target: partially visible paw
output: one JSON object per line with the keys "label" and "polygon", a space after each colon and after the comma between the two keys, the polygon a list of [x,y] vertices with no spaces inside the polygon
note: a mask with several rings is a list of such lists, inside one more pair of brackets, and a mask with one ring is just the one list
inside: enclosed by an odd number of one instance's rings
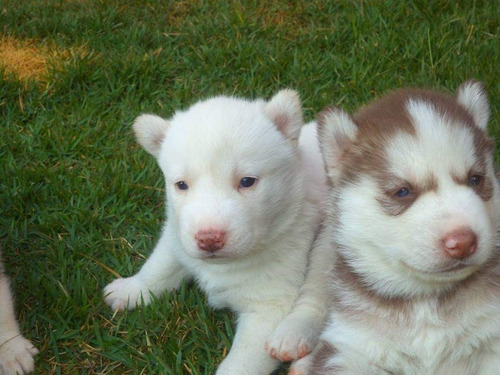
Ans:
{"label": "partially visible paw", "polygon": [[235,356],[230,352],[226,358],[221,363],[218,367],[215,375],[243,375],[270,374],[279,366],[279,362],[270,358],[261,348],[260,354],[254,353],[250,353],[250,355],[237,355]]}
{"label": "partially visible paw", "polygon": [[308,355],[303,358],[297,361],[293,362],[290,368],[289,373],[288,375],[306,375],[311,372],[309,371],[311,364],[312,359],[312,355]]}
{"label": "partially visible paw", "polygon": [[278,326],[274,332],[269,338],[266,344],[266,349],[272,357],[281,361],[286,362],[299,359],[305,356],[311,352],[318,341],[323,321],[314,314],[310,312],[306,312],[296,311],[287,316]]}
{"label": "partially visible paw", "polygon": [[228,361],[223,361],[218,367],[215,375],[230,375],[234,374],[234,370],[233,366],[229,365],[228,366]]}
{"label": "partially visible paw", "polygon": [[132,277],[116,279],[104,288],[104,298],[106,303],[111,307],[113,311],[122,311],[126,309],[132,310],[143,302],[145,306],[151,302],[151,295],[145,284],[135,276]]}
{"label": "partially visible paw", "polygon": [[18,336],[8,339],[4,342],[0,338],[0,375],[28,374],[34,370],[34,357],[39,351],[34,347],[32,343],[19,334]]}

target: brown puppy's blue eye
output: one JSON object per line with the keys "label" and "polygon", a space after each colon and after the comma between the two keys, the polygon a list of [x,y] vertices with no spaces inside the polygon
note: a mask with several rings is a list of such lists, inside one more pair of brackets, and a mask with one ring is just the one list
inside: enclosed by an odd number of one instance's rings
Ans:
{"label": "brown puppy's blue eye", "polygon": [[482,180],[482,176],[478,175],[472,175],[474,176],[470,176],[468,180],[469,184],[469,186],[476,186],[480,184]]}
{"label": "brown puppy's blue eye", "polygon": [[183,181],[179,181],[175,183],[176,187],[180,190],[188,190],[188,185]]}
{"label": "brown puppy's blue eye", "polygon": [[243,188],[247,188],[253,186],[256,180],[256,178],[250,177],[245,177],[241,179],[239,187]]}
{"label": "brown puppy's blue eye", "polygon": [[395,194],[396,196],[401,198],[405,197],[410,194],[410,190],[406,188],[400,188]]}

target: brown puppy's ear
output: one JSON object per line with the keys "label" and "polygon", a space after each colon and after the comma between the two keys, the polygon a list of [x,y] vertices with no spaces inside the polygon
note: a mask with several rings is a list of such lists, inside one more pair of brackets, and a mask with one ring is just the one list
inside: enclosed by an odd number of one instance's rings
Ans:
{"label": "brown puppy's ear", "polygon": [[264,112],[269,119],[273,122],[281,133],[295,144],[297,144],[303,122],[301,101],[297,92],[289,89],[285,89],[280,91],[267,102],[264,108]]}
{"label": "brown puppy's ear", "polygon": [[156,158],[158,158],[161,145],[165,137],[166,132],[169,126],[169,122],[158,116],[149,114],[142,114],[134,120],[133,129],[137,140],[145,150]]}
{"label": "brown puppy's ear", "polygon": [[458,89],[455,96],[458,103],[466,109],[472,117],[476,125],[483,130],[486,130],[490,114],[489,102],[487,94],[483,84],[480,82],[473,80],[468,80],[461,85]]}
{"label": "brown puppy's ear", "polygon": [[341,164],[346,151],[352,144],[357,137],[358,128],[351,116],[343,110],[336,107],[331,107],[323,110],[318,116],[318,136],[320,147],[330,181],[335,185],[339,178],[341,171]]}

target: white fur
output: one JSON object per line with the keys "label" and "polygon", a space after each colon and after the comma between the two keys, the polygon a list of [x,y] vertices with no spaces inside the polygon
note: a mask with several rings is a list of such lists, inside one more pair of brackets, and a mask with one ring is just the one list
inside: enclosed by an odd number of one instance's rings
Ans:
{"label": "white fur", "polygon": [[157,116],[149,114],[143,114],[136,119],[133,126],[134,131],[138,141],[145,149],[148,152],[156,158],[158,158],[160,149],[169,125],[167,121]]}
{"label": "white fur", "polygon": [[[442,286],[449,287],[450,278],[462,279],[476,270],[475,265],[481,265],[491,254],[495,239],[497,223],[495,205],[490,210],[471,189],[453,182],[453,174],[466,175],[476,162],[472,138],[468,129],[447,124],[448,119],[442,118],[425,103],[409,102],[408,108],[417,130],[417,139],[405,133],[395,136],[387,146],[387,153],[391,162],[388,168],[396,175],[411,181],[424,181],[430,174],[436,177],[439,187],[437,191],[426,193],[402,217],[387,217],[380,209],[376,198],[380,193],[374,180],[367,176],[362,178],[359,183],[340,193],[338,209],[342,212],[340,243],[350,250],[348,256],[352,259],[356,269],[361,271],[372,284],[388,293],[399,295],[415,295],[435,291],[438,283],[445,281]],[[448,258],[436,245],[444,235],[454,228],[468,227],[478,234],[480,251],[466,261],[472,266],[458,272],[447,273],[437,272],[457,265],[460,261]],[[367,252],[366,244],[373,241],[374,236],[377,242],[370,246],[373,250]],[[488,177],[494,180],[494,171],[490,169]]]}
{"label": "white fur", "polygon": [[[310,253],[306,280],[301,288],[299,299],[291,312],[280,324],[268,340],[266,346],[271,356],[282,361],[287,361],[300,359],[312,351],[316,344],[325,322],[327,314],[327,299],[328,293],[324,279],[327,275],[331,264],[328,260],[331,254],[326,246],[321,245],[324,240],[321,230]],[[303,151],[304,164],[310,175],[307,182],[312,188],[312,194],[323,218],[324,210],[323,204],[326,200],[327,190],[325,180],[324,164],[317,161],[320,153],[315,123],[310,123],[303,128],[300,139],[299,146]]]}
{"label": "white fur", "polygon": [[472,116],[477,126],[485,130],[487,126],[490,114],[490,110],[487,95],[482,83],[470,80],[462,84],[458,90],[456,95],[458,103],[462,105]]}
{"label": "white fur", "polygon": [[321,148],[329,176],[332,182],[336,181],[339,177],[341,171],[339,167],[347,147],[352,140],[356,137],[357,131],[357,127],[349,114],[343,110],[338,108],[332,108],[324,111],[324,122],[334,124],[336,125],[333,127],[322,127],[321,131],[325,134],[320,138]]}
{"label": "white fur", "polygon": [[2,266],[0,262],[0,375],[28,374],[34,370],[34,357],[38,352],[31,342],[24,338],[20,332],[14,313],[13,302],[8,281],[2,270]]}
{"label": "white fur", "polygon": [[[324,184],[324,173],[321,168],[321,156],[316,148],[310,152],[304,149],[314,144],[311,140],[312,124],[304,133],[305,139],[297,149],[297,135],[303,120],[297,93],[284,89],[268,102],[262,100],[250,101],[226,97],[218,97],[197,103],[185,111],[179,111],[168,121],[140,116],[134,126],[137,137],[146,150],[158,157],[158,162],[165,176],[168,201],[167,206],[167,218],[162,235],[151,256],[135,276],[114,281],[104,289],[106,302],[115,310],[132,309],[143,300],[146,305],[154,295],[179,287],[183,280],[193,278],[206,293],[210,304],[218,308],[229,307],[238,314],[236,335],[230,352],[218,369],[217,374],[269,374],[277,365],[277,361],[271,358],[264,349],[266,340],[294,304],[305,276],[310,248],[320,219],[316,189],[311,182]],[[227,234],[224,247],[213,254],[198,249],[195,237],[198,232],[207,229],[225,230]],[[253,187],[243,188],[238,185],[243,177],[254,177],[258,179]],[[174,184],[183,180],[188,186],[188,190],[179,190]],[[163,128],[165,133],[158,134],[158,128]],[[304,152],[311,154],[305,159]]]}
{"label": "white fur", "polygon": [[326,228],[321,228],[310,254],[306,280],[301,288],[299,299],[291,312],[280,324],[268,341],[266,346],[272,356],[283,361],[298,360],[308,355],[315,347],[324,328],[328,312],[328,285],[326,281],[335,255],[328,247],[330,231]]}
{"label": "white fur", "polygon": [[[427,102],[409,100],[407,107],[417,133],[398,132],[385,144],[389,165],[381,166],[405,181],[423,181],[431,175],[436,179],[436,189],[424,193],[402,214],[394,216],[384,213],[377,198],[382,194],[375,179],[365,174],[339,188],[332,197],[338,210],[338,226],[331,235],[340,253],[371,292],[366,293],[354,288],[331,285],[343,307],[332,306],[328,326],[320,339],[334,346],[337,352],[326,362],[328,366],[336,366],[335,370],[323,370],[322,374],[376,375],[381,374],[428,375],[492,375],[500,373],[500,266],[487,267],[497,251],[500,207],[500,188],[494,173],[492,156],[488,153],[486,175],[493,182],[493,197],[486,202],[468,186],[458,183],[452,176],[466,176],[478,162],[470,127],[450,123],[452,119],[439,113]],[[478,235],[477,251],[464,260],[449,258],[438,245],[447,232],[466,226]],[[476,90],[466,85],[458,95],[458,104],[463,105],[473,114],[477,126],[481,129],[487,127],[482,123],[484,103],[469,98],[478,96]],[[294,375],[309,374],[316,358],[314,353],[296,363],[291,371]],[[478,278],[468,284],[466,280],[472,273]],[[458,265],[464,266],[459,270],[447,271]],[[489,272],[487,277],[481,278],[481,272]],[[388,299],[381,303],[379,297]]]}
{"label": "white fur", "polygon": [[[301,291],[299,299],[291,312],[280,324],[268,341],[266,346],[272,356],[283,361],[296,360],[303,358],[313,350],[317,343],[326,320],[328,308],[328,286],[327,282],[335,254],[330,248],[331,228],[322,227],[318,232],[310,255],[307,276]],[[357,133],[357,128],[352,119],[346,112],[337,108],[329,108],[324,115],[325,121],[335,123],[335,128],[323,127],[319,130],[323,133],[319,143],[316,132],[309,132],[300,137],[313,146],[304,148],[315,151],[308,154],[314,155],[318,152],[322,152],[324,161],[318,168],[326,169],[331,182],[334,186],[341,173],[340,166],[343,155],[350,142],[354,139]],[[321,216],[325,215],[324,211],[329,211],[333,215],[332,208],[328,209],[327,196],[328,190],[323,182],[325,178],[324,174],[319,172],[315,174],[321,177],[321,181],[315,182],[317,199],[320,203]],[[317,125],[310,124],[310,129],[317,129]],[[294,368],[299,368],[301,360],[299,364],[295,363]]]}

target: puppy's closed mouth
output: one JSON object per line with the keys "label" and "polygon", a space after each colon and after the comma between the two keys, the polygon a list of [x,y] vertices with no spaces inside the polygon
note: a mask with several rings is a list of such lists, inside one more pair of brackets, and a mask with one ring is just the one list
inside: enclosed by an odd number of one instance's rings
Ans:
{"label": "puppy's closed mouth", "polygon": [[474,265],[461,262],[457,264],[450,267],[439,268],[433,269],[427,269],[423,270],[409,265],[403,261],[399,262],[405,268],[413,272],[418,273],[437,276],[440,275],[445,276],[448,274],[455,274],[461,271],[467,270],[469,272],[478,267]]}
{"label": "puppy's closed mouth", "polygon": [[215,252],[213,253],[202,253],[200,257],[201,260],[211,262],[225,262],[232,258],[231,257],[231,256],[226,253]]}

